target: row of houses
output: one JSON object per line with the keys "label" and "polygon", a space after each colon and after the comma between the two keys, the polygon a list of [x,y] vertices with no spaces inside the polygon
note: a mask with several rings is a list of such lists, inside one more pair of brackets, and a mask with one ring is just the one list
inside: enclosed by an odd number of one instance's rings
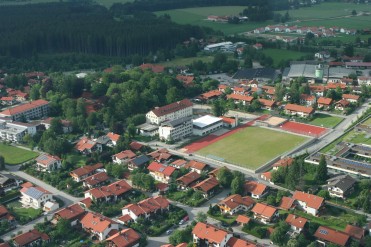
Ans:
{"label": "row of houses", "polygon": [[289,33],[293,33],[304,34],[311,33],[315,35],[315,37],[332,37],[336,36],[336,33],[338,33],[350,35],[355,35],[357,31],[357,30],[353,29],[349,29],[340,27],[332,27],[328,28],[324,27],[303,27],[295,26],[275,25],[270,25],[262,28],[258,28],[253,31],[255,34],[259,34],[267,32]]}

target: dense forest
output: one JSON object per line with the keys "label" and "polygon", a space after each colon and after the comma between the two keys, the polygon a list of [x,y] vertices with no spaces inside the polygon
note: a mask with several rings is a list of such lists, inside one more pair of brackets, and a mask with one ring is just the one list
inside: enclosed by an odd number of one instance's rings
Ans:
{"label": "dense forest", "polygon": [[0,8],[0,56],[20,57],[31,56],[41,53],[58,53],[73,52],[85,54],[94,54],[110,56],[125,56],[133,54],[146,55],[159,49],[166,49],[173,48],[179,43],[191,37],[201,38],[204,34],[201,27],[178,25],[163,17],[159,18],[150,13],[137,14],[122,20],[115,20],[107,9],[98,5],[75,3],[53,3],[51,4],[39,4],[23,6],[5,6]]}

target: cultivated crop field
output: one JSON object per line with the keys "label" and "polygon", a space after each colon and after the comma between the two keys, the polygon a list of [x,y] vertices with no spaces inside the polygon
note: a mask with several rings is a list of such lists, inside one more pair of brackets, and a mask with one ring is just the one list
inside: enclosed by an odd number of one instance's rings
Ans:
{"label": "cultivated crop field", "polygon": [[291,150],[295,147],[303,143],[308,138],[300,136],[263,128],[255,127],[247,127],[227,137],[201,149],[196,153],[205,156],[212,155],[223,159],[227,162],[240,166],[255,170],[256,169],[265,163],[279,155]]}
{"label": "cultivated crop field", "polygon": [[13,165],[22,163],[32,159],[38,156],[39,155],[35,152],[30,151],[15,147],[7,145],[0,143],[0,155],[2,155],[5,159],[6,164]]}

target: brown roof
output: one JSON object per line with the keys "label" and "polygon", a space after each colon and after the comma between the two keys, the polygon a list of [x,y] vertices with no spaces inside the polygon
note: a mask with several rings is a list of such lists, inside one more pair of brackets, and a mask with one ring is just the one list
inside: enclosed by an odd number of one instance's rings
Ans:
{"label": "brown roof", "polygon": [[87,138],[88,137],[82,137],[77,143],[75,146],[75,147],[78,151],[83,152],[84,150],[91,149],[96,145],[96,142]]}
{"label": "brown roof", "polygon": [[300,217],[295,216],[297,215],[289,214],[286,219],[285,222],[289,224],[290,225],[294,226],[298,228],[304,228],[305,225],[307,221],[307,219]]}
{"label": "brown roof", "polygon": [[312,107],[308,107],[294,104],[288,104],[285,106],[285,110],[293,111],[297,112],[301,112],[305,113],[310,114],[314,112],[314,109]]}
{"label": "brown roof", "polygon": [[211,190],[219,186],[219,183],[217,179],[213,177],[211,177],[201,182],[194,186],[193,187],[193,188],[198,189],[206,193],[207,193]]}
{"label": "brown roof", "polygon": [[190,107],[192,107],[193,103],[188,99],[183,99],[183,100],[166,105],[161,107],[157,107],[152,110],[153,113],[158,117],[160,117],[177,111]]}
{"label": "brown roof", "polygon": [[264,216],[268,218],[270,218],[274,215],[277,210],[277,209],[271,206],[265,204],[259,203],[257,203],[252,209],[251,211],[256,214]]}
{"label": "brown roof", "polygon": [[248,207],[252,206],[255,202],[252,198],[248,196],[242,197],[241,195],[235,194],[233,195],[231,195],[219,202],[218,205],[224,205],[226,206],[232,210],[240,206],[241,205]]}
{"label": "brown roof", "polygon": [[90,229],[94,231],[95,232],[103,233],[111,224],[117,224],[117,223],[109,218],[97,213],[93,212],[87,212],[82,218],[80,221],[83,228]]}
{"label": "brown roof", "polygon": [[283,209],[285,210],[288,210],[292,208],[293,208],[294,204],[294,202],[295,200],[289,197],[283,196],[285,197],[282,197],[280,206],[278,207]]}
{"label": "brown roof", "polygon": [[20,113],[25,112],[32,109],[49,104],[49,102],[45,100],[40,99],[38,100],[33,101],[20,105],[16,106],[12,108],[9,108],[1,112],[0,113],[1,114],[5,115],[10,116]]}
{"label": "brown roof", "polygon": [[128,214],[121,216],[117,218],[118,220],[125,223],[129,222],[133,220],[129,214]]}
{"label": "brown roof", "polygon": [[22,188],[27,188],[35,186],[30,182],[26,182],[22,184],[21,185]]}
{"label": "brown roof", "polygon": [[61,218],[65,219],[66,220],[70,220],[80,216],[84,214],[85,212],[85,210],[78,204],[74,204],[69,206],[68,206],[62,209],[55,213],[55,215],[57,215]]}
{"label": "brown roof", "polygon": [[2,205],[0,205],[0,220],[4,220],[4,219],[9,221],[14,220],[14,216],[10,214],[6,207]]}
{"label": "brown roof", "polygon": [[133,188],[124,180],[119,180],[115,182],[106,186],[103,186],[99,188],[94,188],[87,191],[96,199],[101,198],[112,196],[119,196],[131,190]]}
{"label": "brown roof", "polygon": [[154,161],[146,168],[151,172],[157,172],[162,174],[166,176],[171,176],[176,169],[175,168],[170,166],[166,166],[160,163]]}
{"label": "brown roof", "polygon": [[306,94],[301,94],[300,97],[301,100],[307,101],[311,101],[315,100],[315,96]]}
{"label": "brown roof", "polygon": [[231,247],[256,247],[257,245],[253,243],[251,243],[245,240],[234,237],[231,237],[228,241],[226,246]]}
{"label": "brown roof", "polygon": [[310,86],[309,86],[311,91],[314,92],[324,92],[326,88],[324,87],[326,86],[320,85],[312,85]]}
{"label": "brown roof", "polygon": [[356,239],[360,240],[364,237],[365,233],[365,230],[363,228],[351,225],[347,225],[344,231],[346,233],[352,237]]}
{"label": "brown roof", "polygon": [[253,97],[244,95],[236,94],[231,94],[227,96],[228,99],[239,100],[250,102],[251,102],[255,99]]}
{"label": "brown roof", "polygon": [[267,186],[261,183],[259,183],[255,181],[245,181],[244,187],[245,191],[245,192],[250,193],[257,195],[262,195],[264,193],[267,188]]}
{"label": "brown roof", "polygon": [[72,171],[71,174],[77,175],[79,177],[83,176],[95,171],[95,170],[99,169],[103,167],[103,164],[101,163],[97,163],[97,164],[90,166],[89,165],[78,168]]}
{"label": "brown roof", "polygon": [[340,87],[341,89],[345,89],[346,88],[346,84],[340,83],[328,83],[327,85],[327,89],[337,89],[335,88]]}
{"label": "brown roof", "polygon": [[174,161],[171,163],[171,164],[176,167],[179,168],[183,167],[187,162],[187,161],[183,159],[179,159]]}
{"label": "brown roof", "polygon": [[221,244],[223,240],[225,240],[228,234],[228,232],[222,229],[216,228],[215,226],[201,222],[198,222],[195,226],[192,232],[194,235],[201,239],[208,240],[209,244],[213,243],[217,244]]}
{"label": "brown roof", "polygon": [[350,102],[346,100],[343,99],[338,101],[337,100],[336,104],[340,104],[341,106],[345,107],[351,104],[350,103]]}
{"label": "brown roof", "polygon": [[121,151],[121,152],[114,155],[114,157],[115,157],[120,160],[125,159],[131,159],[137,156],[136,155],[136,154],[130,150],[123,150],[125,151]]}
{"label": "brown roof", "polygon": [[343,94],[342,97],[344,99],[346,99],[359,100],[360,96],[351,94]]}
{"label": "brown roof", "polygon": [[320,97],[317,102],[319,104],[327,105],[331,105],[332,101],[334,101],[330,98],[322,97]]}
{"label": "brown roof", "polygon": [[131,149],[136,151],[140,150],[143,146],[143,145],[137,142],[132,142],[131,144],[130,142],[130,147]]}
{"label": "brown roof", "polygon": [[83,182],[91,186],[95,186],[96,185],[104,182],[110,179],[107,173],[105,172],[100,172],[90,176],[83,180]]}
{"label": "brown roof", "polygon": [[28,232],[18,235],[17,236],[13,238],[13,240],[16,244],[20,246],[24,246],[29,244],[39,239],[45,240],[49,240],[49,236],[47,234],[39,232],[38,230],[34,229]]}
{"label": "brown roof", "polygon": [[244,215],[238,215],[236,219],[236,222],[240,223],[245,224],[249,223],[251,219],[248,217]]}
{"label": "brown roof", "polygon": [[271,107],[275,105],[276,101],[272,100],[263,99],[259,99],[259,102],[264,106]]}
{"label": "brown roof", "polygon": [[193,183],[199,179],[200,179],[201,175],[199,173],[195,172],[190,172],[181,177],[176,180],[176,181],[180,181],[181,182],[186,186],[187,186]]}
{"label": "brown roof", "polygon": [[184,82],[182,83],[186,86],[189,86],[195,84],[193,83],[194,79],[194,76],[181,75],[177,75],[176,78],[178,80],[182,82]]}
{"label": "brown roof", "polygon": [[123,209],[127,209],[133,213],[138,216],[142,215],[146,213],[151,213],[156,211],[160,209],[166,209],[170,204],[170,203],[165,197],[161,196],[154,196],[156,197],[151,197],[143,200],[135,204],[130,204],[125,206]]}
{"label": "brown roof", "polygon": [[131,247],[138,243],[140,239],[140,235],[134,230],[130,228],[126,228],[128,229],[124,229],[110,237],[106,239],[106,241],[110,241],[114,243],[117,247]]}
{"label": "brown roof", "polygon": [[0,243],[0,247],[10,247],[9,243],[7,242],[3,242],[5,243]]}
{"label": "brown roof", "polygon": [[187,165],[186,164],[185,168],[191,168],[202,171],[207,165],[204,163],[193,160],[189,161]]}
{"label": "brown roof", "polygon": [[88,197],[83,199],[78,203],[83,205],[87,208],[90,208],[91,204],[92,206],[92,201],[90,197]]}
{"label": "brown roof", "polygon": [[292,198],[299,201],[305,202],[307,207],[313,208],[318,210],[322,205],[324,201],[324,198],[314,195],[310,194],[300,191],[295,191]]}
{"label": "brown roof", "polygon": [[224,93],[218,90],[212,90],[210,91],[206,92],[200,95],[199,97],[203,99],[207,99],[206,100],[211,98],[220,96]]}
{"label": "brown roof", "polygon": [[315,233],[314,236],[315,237],[319,239],[323,240],[342,246],[346,246],[347,243],[349,239],[349,235],[343,232],[335,230],[332,229],[324,226],[320,226]]}
{"label": "brown roof", "polygon": [[44,153],[46,154],[42,154],[36,158],[37,163],[38,163],[44,166],[48,166],[56,162],[61,160],[58,156],[54,156],[49,154]]}
{"label": "brown roof", "polygon": [[290,157],[286,157],[284,158],[283,158],[273,164],[273,167],[283,167],[290,166],[292,163],[294,159]]}

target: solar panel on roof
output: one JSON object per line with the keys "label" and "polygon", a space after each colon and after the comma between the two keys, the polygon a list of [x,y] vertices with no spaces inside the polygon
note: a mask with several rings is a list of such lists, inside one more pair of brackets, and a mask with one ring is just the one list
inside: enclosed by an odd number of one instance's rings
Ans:
{"label": "solar panel on roof", "polygon": [[319,230],[320,233],[324,235],[327,235],[328,233],[328,231],[323,229]]}

